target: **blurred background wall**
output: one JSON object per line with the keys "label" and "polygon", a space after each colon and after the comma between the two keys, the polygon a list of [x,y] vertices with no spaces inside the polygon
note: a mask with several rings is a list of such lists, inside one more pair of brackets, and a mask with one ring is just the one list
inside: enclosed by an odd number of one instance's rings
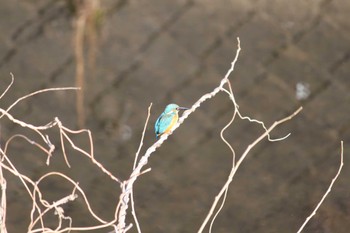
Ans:
{"label": "blurred background wall", "polygon": [[[82,91],[53,92],[39,95],[18,104],[11,112],[14,116],[31,124],[43,125],[57,116],[68,128],[77,129],[84,126],[93,132],[96,158],[121,179],[126,179],[131,172],[134,156],[137,150],[149,104],[154,103],[145,139],[145,149],[154,142],[153,123],[170,101],[189,108],[200,96],[216,87],[230,66],[237,47],[236,37],[240,37],[242,51],[230,80],[241,113],[263,121],[269,125],[303,105],[304,109],[296,118],[272,132],[273,137],[283,136],[290,132],[291,136],[284,141],[271,143],[266,140],[253,149],[236,175],[228,194],[227,201],[214,226],[214,232],[296,232],[325,192],[339,165],[340,140],[344,140],[345,152],[345,166],[330,195],[304,232],[348,232],[350,225],[349,141],[350,137],[349,111],[350,95],[350,2],[345,0],[284,1],[280,0],[176,0],[172,1],[150,0],[59,1],[53,0],[0,1],[0,87],[3,91],[10,82],[10,71],[15,75],[15,83],[6,96],[1,99],[0,106],[4,109],[21,96],[43,88],[69,86],[84,86]],[[148,165],[153,170],[140,178],[135,185],[136,208],[143,232],[195,232],[203,220],[213,200],[229,173],[231,161],[230,151],[219,138],[219,132],[232,116],[233,107],[226,95],[221,94],[203,105],[155,152]],[[120,188],[84,157],[72,149],[67,150],[72,168],[68,169],[63,160],[57,130],[50,132],[51,141],[58,146],[49,167],[45,165],[46,157],[41,152],[19,139],[12,142],[8,153],[19,170],[34,179],[51,170],[62,171],[73,177],[85,189],[95,211],[107,219],[112,219]],[[5,173],[8,184],[8,217],[7,224],[9,232],[25,232],[29,221],[30,201],[19,181],[9,173]],[[238,119],[226,132],[227,140],[234,145],[238,156],[263,130],[257,125]],[[48,201],[68,195],[72,187],[58,179],[43,183]],[[78,226],[92,224],[82,201],[65,205],[66,214],[71,215]],[[13,134],[22,133],[40,141],[37,136],[3,118],[0,123],[0,146]],[[78,145],[88,148],[87,137],[74,137]]]}

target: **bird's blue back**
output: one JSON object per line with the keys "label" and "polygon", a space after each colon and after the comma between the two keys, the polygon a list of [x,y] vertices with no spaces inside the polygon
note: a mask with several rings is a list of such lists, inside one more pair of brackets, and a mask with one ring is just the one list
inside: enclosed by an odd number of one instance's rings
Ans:
{"label": "bird's blue back", "polygon": [[163,113],[160,115],[155,123],[155,130],[156,138],[158,139],[160,135],[164,133],[171,125],[173,118],[177,116],[177,111],[172,111],[175,110],[176,110],[179,106],[175,104],[169,104],[165,109]]}

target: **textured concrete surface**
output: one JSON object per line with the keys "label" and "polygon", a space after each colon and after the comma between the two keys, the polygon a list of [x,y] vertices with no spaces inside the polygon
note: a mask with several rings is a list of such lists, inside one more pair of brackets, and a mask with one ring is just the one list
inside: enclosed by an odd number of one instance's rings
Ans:
{"label": "textured concrete surface", "polygon": [[[266,141],[257,146],[243,163],[230,188],[225,206],[215,222],[213,232],[295,232],[323,195],[339,165],[340,139],[345,141],[345,166],[331,193],[304,232],[348,232],[350,207],[349,161],[350,43],[350,2],[345,0],[284,1],[250,0],[183,0],[169,1],[122,0],[101,2],[105,13],[99,35],[95,72],[88,72],[85,89],[87,128],[93,130],[96,158],[121,179],[125,179],[130,172],[149,104],[153,103],[152,113],[145,140],[145,148],[154,142],[153,123],[166,104],[171,102],[190,107],[200,96],[214,88],[230,66],[236,52],[236,37],[240,37],[242,49],[235,71],[230,78],[241,113],[262,120],[268,125],[301,106],[305,108],[299,116],[274,131],[272,136],[279,137],[291,132],[291,136],[286,141],[270,143]],[[151,158],[149,166],[153,170],[136,181],[135,194],[138,216],[144,232],[195,232],[199,227],[230,170],[231,155],[219,138],[219,132],[232,115],[232,105],[225,95],[221,94],[206,103],[185,122]],[[10,71],[15,75],[15,84],[0,104],[4,108],[21,96],[41,88],[75,85],[75,63],[73,51],[73,16],[65,1],[17,1],[0,2],[0,86],[2,90],[10,81]],[[79,182],[91,199],[96,212],[107,218],[113,215],[113,206],[117,201],[119,189],[84,157],[69,149],[72,170],[65,167],[59,145],[52,161],[51,169],[66,172]],[[76,128],[75,92],[58,92],[43,94],[21,103],[12,110],[13,115],[32,124],[45,124],[57,116],[69,127]],[[14,176],[8,175],[8,232],[24,232],[29,221],[30,207],[24,190]],[[48,171],[44,156],[22,141],[15,140],[9,152],[19,170],[35,178]],[[227,139],[235,146],[238,156],[262,131],[257,125],[237,120],[226,132]],[[76,225],[92,224],[91,219],[83,217],[86,212],[80,201],[66,206],[66,213],[72,215]],[[44,184],[48,199],[60,198],[69,192],[70,187],[56,180]],[[37,137],[2,118],[1,125],[1,143],[17,132]],[[302,99],[297,99],[297,83],[311,92]],[[85,137],[76,137],[78,145],[88,146]],[[52,131],[50,136],[55,144],[59,142],[57,131]]]}

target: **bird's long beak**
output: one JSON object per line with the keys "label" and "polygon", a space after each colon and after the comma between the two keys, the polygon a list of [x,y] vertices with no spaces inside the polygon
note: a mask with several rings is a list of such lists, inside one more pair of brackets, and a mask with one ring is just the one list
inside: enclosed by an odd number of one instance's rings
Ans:
{"label": "bird's long beak", "polygon": [[188,110],[190,108],[182,107],[178,107],[178,110]]}

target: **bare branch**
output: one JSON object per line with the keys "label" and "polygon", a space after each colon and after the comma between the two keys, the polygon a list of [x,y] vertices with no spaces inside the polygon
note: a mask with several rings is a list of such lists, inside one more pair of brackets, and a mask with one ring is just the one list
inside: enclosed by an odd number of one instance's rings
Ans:
{"label": "bare branch", "polygon": [[3,175],[2,167],[0,165],[0,180],[1,192],[0,211],[0,232],[5,233],[7,233],[6,222],[7,199],[6,196],[7,183]]}
{"label": "bare branch", "polygon": [[[125,221],[131,193],[133,188],[133,185],[141,171],[142,168],[148,163],[148,159],[155,150],[160,147],[170,134],[163,134],[158,141],[148,148],[144,155],[141,158],[138,163],[138,164],[131,174],[128,180],[122,184],[122,193],[120,196],[120,201],[121,203],[118,215],[118,226],[117,231],[125,233],[125,228],[126,226]],[[221,81],[218,87],[217,87],[211,92],[204,95],[196,102],[193,105],[190,109],[185,111],[173,128],[172,131],[176,130],[190,114],[194,112],[200,105],[202,103],[213,97],[221,91],[223,86],[227,83],[230,75],[233,71],[239,55],[240,49],[241,51],[240,45],[240,41],[237,37],[238,47],[235,57],[233,61],[229,70]]]}
{"label": "bare branch", "polygon": [[302,231],[311,218],[315,215],[317,211],[320,207],[324,201],[327,196],[330,192],[333,186],[333,185],[337,179],[341,172],[343,165],[344,165],[343,160],[343,141],[341,141],[341,151],[340,155],[341,159],[340,158],[340,163],[338,171],[335,176],[332,180],[327,190],[317,205],[313,211],[306,219],[302,225],[299,229],[297,233],[303,232]]}
{"label": "bare branch", "polygon": [[[150,113],[152,105],[152,103],[151,103],[148,109],[148,112],[145,124],[144,123],[144,128],[142,133],[142,137],[141,138],[139,147],[137,152],[136,153],[134,162],[133,167],[133,169],[135,169],[138,158],[138,156],[140,152],[143,145],[143,142],[144,138],[148,123],[149,119],[151,113]],[[141,233],[141,229],[136,215],[133,192],[133,190],[131,190],[131,201],[132,213],[136,226],[138,233]],[[144,172],[140,173],[143,174]]]}
{"label": "bare branch", "polygon": [[[39,94],[46,92],[59,91],[76,90],[78,90],[81,88],[73,87],[63,87],[59,88],[49,88],[36,91],[19,98],[11,105],[7,108],[5,112],[8,112],[16,105],[21,101],[33,96]],[[1,119],[3,117],[4,113],[0,116]]]}
{"label": "bare branch", "polygon": [[2,98],[7,92],[11,87],[12,86],[14,81],[14,77],[12,73],[10,73],[11,77],[11,82],[10,83],[1,95],[0,98],[1,100]]}
{"label": "bare branch", "polygon": [[239,160],[237,161],[236,166],[232,167],[231,173],[230,174],[225,184],[222,188],[217,196],[216,196],[214,201],[211,207],[209,212],[206,217],[199,230],[198,231],[199,233],[203,231],[206,225],[213,214],[213,213],[218,202],[222,196],[227,190],[229,186],[233,179],[233,178],[239,167],[246,157],[251,150],[257,144],[264,138],[268,136],[271,131],[277,126],[291,119],[296,115],[302,110],[302,106],[300,108],[290,115],[289,116],[282,119],[273,123],[265,132],[246,148]]}
{"label": "bare branch", "polygon": [[[6,232],[6,227],[5,223],[6,217],[6,181],[2,174],[3,169],[7,170],[18,178],[25,188],[32,201],[32,208],[30,216],[30,222],[28,228],[28,232],[69,232],[73,230],[84,231],[105,228],[114,225],[117,220],[113,219],[109,221],[104,220],[97,215],[92,209],[86,196],[83,189],[79,187],[78,183],[74,181],[63,173],[55,172],[49,172],[40,177],[38,181],[34,181],[17,170],[15,165],[10,160],[6,153],[10,144],[14,139],[19,138],[23,139],[32,145],[38,148],[48,156],[47,161],[49,165],[49,160],[55,147],[50,141],[49,137],[43,132],[54,127],[59,128],[61,139],[61,143],[63,150],[63,155],[69,165],[66,153],[64,149],[64,143],[63,139],[67,140],[73,148],[90,158],[94,164],[98,166],[102,172],[106,173],[111,179],[115,180],[118,184],[121,183],[116,177],[94,158],[92,137],[90,130],[71,130],[64,126],[58,118],[57,118],[45,125],[39,126],[32,125],[17,119],[8,112],[21,101],[38,94],[51,91],[74,90],[78,88],[70,87],[66,88],[49,88],[37,91],[24,96],[18,99],[5,110],[0,108],[0,118],[5,116],[14,123],[22,127],[28,128],[40,135],[40,136],[48,148],[24,135],[18,134],[11,136],[5,143],[4,150],[0,149],[0,184],[2,188],[0,208],[0,228],[1,232]],[[93,218],[100,223],[95,226],[73,227],[71,218],[64,215],[64,210],[62,206],[69,201],[74,201],[77,197],[77,193],[83,197],[84,202],[89,212]],[[42,180],[49,178],[53,176],[58,176],[63,178],[63,182],[70,182],[73,186],[73,190],[71,194],[63,197],[55,202],[50,203],[44,199],[39,185]],[[80,134],[87,133],[90,145],[90,151],[88,152],[81,148],[76,146],[70,138],[68,134]],[[45,227],[44,216],[52,212],[54,209],[57,216],[57,226],[53,229]],[[68,221],[69,227],[63,227],[63,221]],[[11,83],[4,93],[8,91],[13,82],[13,79]]]}

